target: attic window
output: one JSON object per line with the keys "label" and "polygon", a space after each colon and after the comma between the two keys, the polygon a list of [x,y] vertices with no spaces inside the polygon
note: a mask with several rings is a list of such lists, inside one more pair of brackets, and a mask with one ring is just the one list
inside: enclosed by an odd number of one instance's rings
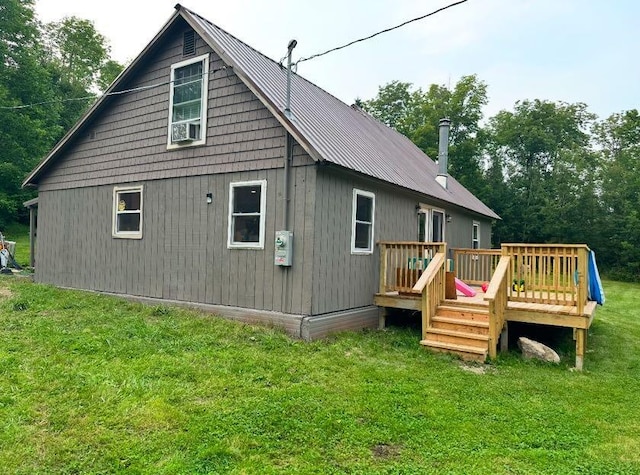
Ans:
{"label": "attic window", "polygon": [[207,102],[208,82],[208,54],[197,57],[180,62],[171,66],[171,77],[169,115],[168,148],[173,149],[181,147],[204,144],[206,139]]}
{"label": "attic window", "polygon": [[184,32],[183,43],[183,56],[189,56],[195,54],[195,32],[192,30]]}

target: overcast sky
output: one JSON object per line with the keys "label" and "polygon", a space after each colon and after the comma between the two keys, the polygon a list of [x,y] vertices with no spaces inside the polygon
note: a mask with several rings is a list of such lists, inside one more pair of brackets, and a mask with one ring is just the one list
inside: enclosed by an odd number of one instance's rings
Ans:
{"label": "overcast sky", "polygon": [[[351,105],[355,98],[369,99],[375,95],[379,86],[396,79],[426,88],[431,84],[454,84],[463,75],[476,74],[488,84],[490,101],[485,113],[491,115],[502,109],[511,109],[516,100],[536,98],[572,102],[584,102],[601,117],[624,110],[640,107],[640,83],[639,36],[640,2],[633,0],[471,0],[442,13],[321,58],[300,64],[299,73]],[[235,0],[231,1],[185,0],[182,4],[277,61],[285,54],[288,41],[294,37],[298,42],[293,58],[308,56],[424,14],[453,2],[440,0]],[[37,0],[36,9],[39,19],[47,23],[70,15],[91,20],[110,43],[114,59],[124,62],[134,59],[173,13],[176,0],[111,0],[107,1]]]}

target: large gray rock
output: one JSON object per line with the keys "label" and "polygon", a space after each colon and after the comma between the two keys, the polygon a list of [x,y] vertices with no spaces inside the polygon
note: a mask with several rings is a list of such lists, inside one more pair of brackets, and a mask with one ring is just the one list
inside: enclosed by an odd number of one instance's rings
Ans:
{"label": "large gray rock", "polygon": [[518,340],[518,345],[522,352],[524,359],[537,359],[548,362],[556,363],[560,363],[560,357],[553,349],[543,344],[527,338],[522,336]]}

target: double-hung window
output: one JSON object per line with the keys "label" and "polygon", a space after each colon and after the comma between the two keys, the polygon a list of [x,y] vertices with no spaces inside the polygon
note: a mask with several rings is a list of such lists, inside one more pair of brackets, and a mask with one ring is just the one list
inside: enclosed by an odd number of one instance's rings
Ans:
{"label": "double-hung window", "polygon": [[142,239],[143,197],[143,186],[135,186],[133,187],[115,187],[113,191],[113,212],[112,233],[113,237],[119,238]]}
{"label": "double-hung window", "polygon": [[253,248],[260,249],[264,248],[266,193],[266,180],[230,183],[228,233],[228,248]]}
{"label": "double-hung window", "polygon": [[353,194],[352,222],[351,245],[351,250],[352,254],[371,254],[373,251],[374,225],[375,203],[375,195],[370,192],[354,189]]}
{"label": "double-hung window", "polygon": [[207,102],[208,78],[208,55],[204,55],[172,65],[171,70],[170,102],[168,140],[168,148],[175,148],[187,145],[200,145],[206,142]]}

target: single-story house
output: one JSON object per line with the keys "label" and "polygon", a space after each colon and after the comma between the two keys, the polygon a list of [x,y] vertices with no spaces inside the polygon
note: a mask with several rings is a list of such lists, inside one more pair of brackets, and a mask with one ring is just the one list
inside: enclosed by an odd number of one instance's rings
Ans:
{"label": "single-story house", "polygon": [[322,337],[329,331],[377,326],[379,309],[373,303],[379,283],[379,241],[415,241],[446,242],[449,247],[490,248],[492,223],[498,216],[406,138],[356,107],[349,106],[297,74],[291,75],[290,112],[286,109],[287,69],[192,11],[177,4],[175,12],[149,44],[23,182],[39,189],[35,280],[39,282],[135,297],[150,302],[183,302],[246,321],[265,321],[284,326],[290,334],[306,338]]}

